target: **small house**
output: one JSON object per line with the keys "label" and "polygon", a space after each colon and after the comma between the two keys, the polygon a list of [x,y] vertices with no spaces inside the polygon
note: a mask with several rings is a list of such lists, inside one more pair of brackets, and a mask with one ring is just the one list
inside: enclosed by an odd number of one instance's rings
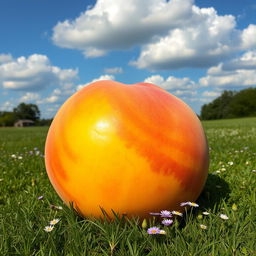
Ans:
{"label": "small house", "polygon": [[14,123],[14,126],[17,127],[23,127],[34,126],[35,124],[35,122],[31,120],[25,119],[21,119],[23,120],[19,120]]}

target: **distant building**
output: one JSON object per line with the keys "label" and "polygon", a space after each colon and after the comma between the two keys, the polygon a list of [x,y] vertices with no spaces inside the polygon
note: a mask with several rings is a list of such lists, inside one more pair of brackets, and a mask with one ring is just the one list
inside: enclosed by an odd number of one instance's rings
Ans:
{"label": "distant building", "polygon": [[15,127],[23,127],[34,126],[35,124],[35,122],[31,120],[23,119],[21,120],[19,120],[16,122],[14,124]]}

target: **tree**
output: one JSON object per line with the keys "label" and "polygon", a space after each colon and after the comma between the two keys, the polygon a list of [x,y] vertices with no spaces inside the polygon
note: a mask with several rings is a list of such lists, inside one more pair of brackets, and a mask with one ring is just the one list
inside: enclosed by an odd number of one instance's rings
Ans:
{"label": "tree", "polygon": [[230,115],[235,117],[252,116],[256,116],[256,88],[249,88],[244,90],[243,90],[236,94],[230,103]]}
{"label": "tree", "polygon": [[224,91],[221,96],[217,98],[211,102],[202,106],[201,111],[201,119],[206,120],[216,119],[231,118],[241,117],[256,116],[256,88],[249,88],[237,92],[233,91]]}
{"label": "tree", "polygon": [[201,117],[203,120],[207,120],[218,119],[226,118],[229,116],[230,108],[230,103],[236,93],[237,92],[231,91],[224,91],[221,95],[221,96],[217,98],[212,102],[208,104],[203,105],[201,111]]}
{"label": "tree", "polygon": [[35,121],[39,120],[40,116],[40,111],[37,105],[33,104],[20,103],[17,107],[13,109],[14,114],[16,119],[29,119]]}
{"label": "tree", "polygon": [[0,112],[0,126],[13,126],[15,121],[15,116],[13,112],[9,112],[3,111],[5,112]]}

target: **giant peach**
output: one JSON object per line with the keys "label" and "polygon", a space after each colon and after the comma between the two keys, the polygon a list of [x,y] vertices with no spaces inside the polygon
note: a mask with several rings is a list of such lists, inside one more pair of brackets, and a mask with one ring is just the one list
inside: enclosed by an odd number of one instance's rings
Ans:
{"label": "giant peach", "polygon": [[199,120],[192,110],[181,100],[157,86],[149,83],[142,83],[127,85],[113,81],[99,81],[91,84],[78,91],[63,104],[57,113],[49,129],[46,141],[45,152],[46,169],[50,180],[57,193],[67,205],[73,204],[74,208],[82,215],[86,217],[101,217],[103,208],[108,215],[113,217],[113,211],[120,215],[125,214],[129,217],[135,216],[144,217],[150,212],[155,212],[166,209],[173,210],[180,209],[179,204],[184,201],[193,201],[197,199],[203,188],[207,177],[209,159],[207,142],[203,129]]}

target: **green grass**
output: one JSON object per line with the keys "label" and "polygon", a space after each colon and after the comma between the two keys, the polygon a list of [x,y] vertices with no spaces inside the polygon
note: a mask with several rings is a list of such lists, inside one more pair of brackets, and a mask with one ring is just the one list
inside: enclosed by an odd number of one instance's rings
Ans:
{"label": "green grass", "polygon": [[[94,255],[136,255],[140,256],[173,255],[181,256],[194,255],[256,255],[256,224],[256,173],[251,170],[256,170],[256,118],[213,121],[203,122],[208,139],[210,149],[211,161],[208,179],[205,187],[198,201],[201,206],[197,209],[189,210],[183,218],[177,219],[171,227],[165,228],[167,235],[148,235],[146,229],[142,228],[138,219],[128,220],[118,218],[113,222],[83,219],[63,205],[53,189],[46,174],[42,155],[47,128],[27,128],[23,129],[7,128],[0,128],[0,255],[30,255],[65,255],[69,256]],[[60,222],[56,224],[54,230],[48,233],[43,230],[53,218],[59,218]],[[155,218],[148,226],[155,225],[161,227],[159,221]],[[218,216],[225,213],[230,219],[224,221]],[[58,210],[50,205],[63,206],[63,210]],[[200,229],[200,224],[206,224],[207,230]],[[211,214],[207,216],[201,215],[202,211],[207,211]],[[236,211],[231,208],[234,203],[237,207]],[[40,195],[44,196],[42,200],[37,199]],[[16,158],[11,155],[15,154]]]}

